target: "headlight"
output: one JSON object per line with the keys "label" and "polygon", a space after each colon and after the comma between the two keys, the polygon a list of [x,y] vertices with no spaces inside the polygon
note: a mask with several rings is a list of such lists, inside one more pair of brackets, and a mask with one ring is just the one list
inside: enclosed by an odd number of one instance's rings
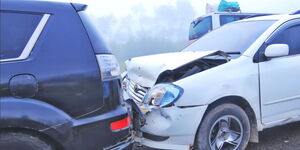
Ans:
{"label": "headlight", "polygon": [[148,91],[145,97],[144,98],[143,103],[161,107],[166,107],[171,105],[182,95],[183,91],[184,90],[180,87],[172,84],[166,83],[162,83],[156,85]]}

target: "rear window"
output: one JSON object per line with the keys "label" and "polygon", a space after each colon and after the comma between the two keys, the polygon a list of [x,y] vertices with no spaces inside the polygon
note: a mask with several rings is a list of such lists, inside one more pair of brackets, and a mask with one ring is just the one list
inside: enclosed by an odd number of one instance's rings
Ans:
{"label": "rear window", "polygon": [[20,56],[25,47],[32,35],[39,23],[42,17],[42,15],[22,13],[8,12],[0,11],[0,59],[5,59],[16,58]]}
{"label": "rear window", "polygon": [[90,16],[86,11],[82,11],[78,13],[84,25],[89,37],[93,47],[96,54],[109,54],[111,53],[105,44],[102,38],[101,33],[99,26],[97,26],[97,19]]}

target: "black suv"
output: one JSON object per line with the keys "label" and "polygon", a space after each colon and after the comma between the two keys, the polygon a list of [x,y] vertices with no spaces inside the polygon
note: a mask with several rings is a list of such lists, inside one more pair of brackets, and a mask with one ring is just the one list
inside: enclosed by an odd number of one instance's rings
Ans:
{"label": "black suv", "polygon": [[108,50],[102,41],[97,29],[93,27],[91,21],[85,11],[86,5],[67,3],[41,1],[1,0],[0,5],[0,102],[0,150],[89,150],[112,149],[131,149],[132,143],[131,130],[132,126],[128,108],[123,104],[120,87],[119,67],[115,58]]}

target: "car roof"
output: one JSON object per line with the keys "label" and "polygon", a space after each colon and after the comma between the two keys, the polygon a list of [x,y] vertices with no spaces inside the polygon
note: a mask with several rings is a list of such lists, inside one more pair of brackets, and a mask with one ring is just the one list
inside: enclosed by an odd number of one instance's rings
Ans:
{"label": "car roof", "polygon": [[270,14],[268,13],[249,13],[235,12],[214,12],[216,13],[211,13],[213,14],[228,15],[259,15],[262,14],[260,15],[266,14]]}
{"label": "car roof", "polygon": [[[62,10],[70,8],[72,6],[70,2],[60,2],[56,1],[38,0],[1,0],[0,10],[8,10],[27,11],[36,11],[50,13],[58,11],[62,11]],[[76,6],[78,6],[77,3]]]}
{"label": "car roof", "polygon": [[195,21],[199,19],[201,19],[208,16],[218,15],[222,15],[237,16],[250,16],[248,17],[259,15],[272,15],[274,14],[266,13],[249,13],[233,12],[212,12],[214,13],[209,13],[198,17],[195,19],[193,20]]}
{"label": "car roof", "polygon": [[50,1],[38,0],[1,0],[1,2],[3,6],[8,5],[14,4],[19,5],[23,5],[27,6],[34,5],[38,5],[40,7],[45,7],[49,6],[54,7],[63,7],[65,5],[71,4],[70,3],[54,1]]}
{"label": "car roof", "polygon": [[282,14],[284,15],[274,15],[262,16],[245,19],[237,21],[239,22],[254,21],[267,20],[278,20],[285,21],[293,19],[300,18],[300,15],[296,14],[298,15]]}

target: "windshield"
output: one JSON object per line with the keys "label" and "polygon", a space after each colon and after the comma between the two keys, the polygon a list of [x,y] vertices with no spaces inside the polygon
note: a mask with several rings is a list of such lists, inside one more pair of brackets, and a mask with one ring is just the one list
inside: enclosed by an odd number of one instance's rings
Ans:
{"label": "windshield", "polygon": [[213,17],[210,16],[200,19],[197,20],[192,22],[190,25],[189,34],[189,40],[193,40],[198,38],[211,31],[212,29],[212,18]]}
{"label": "windshield", "polygon": [[237,52],[244,53],[244,51],[248,49],[248,48],[263,32],[275,22],[274,20],[266,20],[264,21],[257,21],[237,22],[231,23],[223,26],[205,35],[192,44],[183,49],[182,51],[200,51],[217,50],[221,50],[225,52]]}

